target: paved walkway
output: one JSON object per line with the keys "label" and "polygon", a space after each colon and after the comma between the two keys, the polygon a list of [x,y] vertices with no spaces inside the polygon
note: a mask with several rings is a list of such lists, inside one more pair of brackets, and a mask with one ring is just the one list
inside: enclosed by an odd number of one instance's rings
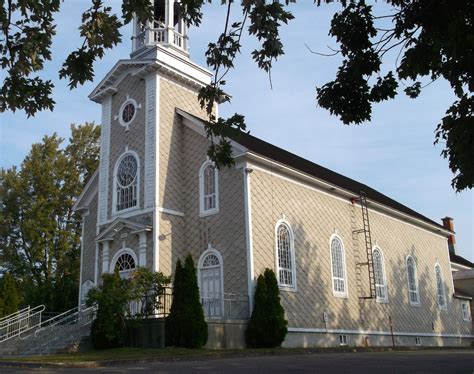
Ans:
{"label": "paved walkway", "polygon": [[403,351],[381,352],[333,353],[322,353],[279,356],[241,357],[218,359],[210,359],[169,362],[138,362],[91,369],[55,368],[0,368],[0,373],[82,373],[167,373],[223,373],[227,374],[242,373],[248,374],[253,373],[261,374],[267,373],[387,373],[461,373],[474,374],[474,350],[438,350],[436,351]]}

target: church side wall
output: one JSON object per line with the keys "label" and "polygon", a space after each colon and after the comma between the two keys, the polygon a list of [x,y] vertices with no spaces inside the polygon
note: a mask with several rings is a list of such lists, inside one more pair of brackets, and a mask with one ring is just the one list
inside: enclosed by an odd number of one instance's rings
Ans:
{"label": "church side wall", "polygon": [[[411,225],[369,210],[372,243],[382,250],[388,287],[388,303],[381,303],[374,300],[359,301],[356,285],[356,262],[366,261],[364,235],[353,236],[352,231],[362,227],[361,211],[359,207],[354,208],[351,203],[271,174],[257,168],[251,175],[252,222],[255,276],[262,273],[266,267],[276,270],[275,223],[283,218],[290,223],[294,233],[297,291],[280,291],[290,330],[285,344],[290,346],[318,344],[319,336],[310,333],[316,331],[338,330],[355,331],[359,330],[390,331],[389,317],[392,318],[394,332],[434,334],[470,334],[470,324],[463,321],[459,301],[452,297],[453,289],[446,239]],[[348,286],[348,297],[333,297],[329,239],[335,232],[344,243]],[[416,259],[421,303],[419,307],[409,305],[405,257],[410,254]],[[438,310],[434,269],[436,262],[441,265],[447,302],[447,311]],[[388,345],[392,342],[382,337],[373,340]],[[439,345],[435,339],[426,337],[425,343]],[[414,338],[408,337],[404,343],[414,346]],[[361,337],[356,334],[357,340],[353,340],[353,344],[361,344]],[[368,286],[368,278],[362,274],[362,283]],[[362,260],[356,260],[359,249]],[[323,315],[326,311],[328,317],[325,323]],[[351,213],[354,213],[355,221],[351,221]]]}

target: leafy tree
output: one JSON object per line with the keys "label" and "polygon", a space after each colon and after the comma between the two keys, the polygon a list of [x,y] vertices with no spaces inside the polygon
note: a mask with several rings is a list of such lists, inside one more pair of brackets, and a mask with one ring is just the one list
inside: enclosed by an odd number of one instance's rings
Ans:
{"label": "leafy tree", "polygon": [[45,304],[49,310],[62,311],[77,305],[79,274],[80,246],[80,216],[72,211],[73,204],[97,166],[100,130],[98,126],[87,123],[79,126],[71,125],[72,133],[67,147],[61,148],[63,140],[56,135],[45,136],[41,143],[33,144],[31,151],[23,162],[19,171],[15,166],[8,170],[0,169],[0,199],[2,206],[0,213],[0,239],[2,264],[16,279],[21,280],[23,297],[26,304],[34,305]]}
{"label": "leafy tree", "polygon": [[123,346],[125,342],[125,337],[126,325],[125,321],[126,317],[126,308],[131,298],[129,290],[129,285],[130,281],[126,279],[121,279],[118,270],[111,274],[105,273],[102,277],[102,284],[99,286],[90,290],[87,299],[87,306],[97,305],[97,314],[91,328],[91,334],[92,342],[95,348],[100,349],[110,348]]}
{"label": "leafy tree", "polygon": [[260,348],[266,347],[269,348],[280,346],[286,336],[287,330],[287,322],[284,316],[284,310],[281,305],[277,280],[274,272],[267,268],[258,278],[254,298],[254,306],[249,324],[246,331],[246,337],[247,345],[251,347]]}
{"label": "leafy tree", "polygon": [[[389,14],[375,17],[373,8],[363,0],[341,0],[342,10],[334,14],[329,34],[336,38],[343,61],[334,80],[318,88],[316,94],[318,104],[337,116],[346,124],[358,124],[370,120],[374,103],[394,98],[398,93],[398,81],[409,82],[405,92],[409,97],[416,98],[426,84],[423,79],[433,81],[442,77],[449,82],[457,98],[436,128],[435,143],[445,144],[442,155],[449,160],[449,167],[455,175],[452,184],[457,191],[474,186],[474,142],[473,109],[474,104],[472,68],[473,52],[472,44],[474,1],[422,0],[416,1],[386,0],[393,7]],[[241,36],[245,30],[261,44],[251,54],[259,68],[270,73],[274,62],[285,52],[280,37],[280,27],[294,18],[287,6],[297,0],[276,1],[254,0],[242,0],[241,2],[218,1],[228,9],[218,41],[210,43],[206,54],[208,66],[214,70],[215,77],[212,83],[200,91],[199,100],[208,111],[207,134],[213,141],[208,153],[218,166],[233,164],[229,138],[246,129],[243,115],[236,114],[228,119],[215,118],[212,112],[214,102],[230,101],[223,88],[228,71],[234,67],[234,60],[241,47]],[[1,66],[7,73],[0,90],[0,111],[21,109],[32,116],[38,111],[55,107],[51,97],[53,84],[37,74],[51,58],[51,44],[55,29],[54,14],[60,11],[60,0],[11,0],[0,5],[0,20],[3,36],[0,42]],[[91,0],[91,5],[83,14],[80,34],[84,41],[81,47],[70,53],[58,74],[68,80],[71,88],[94,78],[93,63],[121,41],[120,27],[131,22],[135,13],[142,24],[153,19],[153,1],[122,0],[122,20],[101,0]],[[213,0],[182,0],[176,10],[188,25],[199,26],[202,19],[202,5]],[[382,74],[383,57],[391,51],[398,52],[400,63],[395,70]],[[237,7],[241,15],[233,22],[230,16],[232,7]],[[333,0],[313,0],[318,6]]]}
{"label": "leafy tree", "polygon": [[2,317],[16,312],[19,308],[21,302],[21,298],[17,288],[16,282],[14,278],[10,273],[6,273],[0,280],[0,317]]}
{"label": "leafy tree", "polygon": [[206,323],[202,306],[200,302],[199,290],[198,286],[195,265],[192,257],[190,254],[186,257],[184,268],[179,260],[177,261],[173,287],[173,300],[169,316],[166,321],[166,335],[167,345],[179,346],[189,348],[200,348],[206,344],[208,337],[207,323]]}
{"label": "leafy tree", "polygon": [[163,275],[161,272],[154,272],[144,267],[140,267],[133,272],[130,283],[130,300],[138,301],[140,309],[137,314],[131,317],[140,319],[147,318],[153,315],[155,311],[161,307],[161,300],[160,296],[164,293],[165,287],[169,285],[171,278]]}

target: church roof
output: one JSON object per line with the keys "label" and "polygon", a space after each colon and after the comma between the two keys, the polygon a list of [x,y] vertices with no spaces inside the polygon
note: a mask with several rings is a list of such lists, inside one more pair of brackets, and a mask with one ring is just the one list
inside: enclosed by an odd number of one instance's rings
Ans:
{"label": "church roof", "polygon": [[[429,224],[435,226],[444,232],[450,232],[443,226],[372,188],[364,184],[342,175],[322,166],[294,154],[251,135],[243,132],[231,139],[252,152],[292,168],[333,185],[353,193],[359,195],[361,191],[365,192],[368,199],[393,209]],[[202,119],[181,110],[177,112],[185,113],[202,123]]]}
{"label": "church roof", "polygon": [[470,262],[470,261],[463,257],[450,252],[449,254],[451,263],[454,263],[472,268],[474,268],[474,263]]}

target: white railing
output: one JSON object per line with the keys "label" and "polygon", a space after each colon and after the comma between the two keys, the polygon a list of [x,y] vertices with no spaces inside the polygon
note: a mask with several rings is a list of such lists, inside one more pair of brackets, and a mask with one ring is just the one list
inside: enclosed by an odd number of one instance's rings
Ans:
{"label": "white railing", "polygon": [[90,326],[95,318],[96,307],[82,308],[74,308],[45,322],[44,326],[36,330],[32,339],[34,339],[34,345],[28,350],[22,353],[27,355],[36,354],[51,353],[57,348],[65,348],[70,343],[90,333]]}
{"label": "white railing", "polygon": [[135,51],[147,45],[162,44],[170,43],[186,51],[187,49],[187,38],[173,28],[166,27],[161,23],[155,21],[153,27],[149,26],[146,27],[134,37],[134,51]]}
{"label": "white railing", "polygon": [[248,295],[240,295],[232,293],[225,293],[205,292],[201,297],[201,303],[203,307],[205,316],[209,318],[236,319],[248,319],[250,315],[249,306]]}
{"label": "white railing", "polygon": [[28,306],[23,309],[19,310],[18,311],[4,317],[0,318],[0,327],[8,323],[9,320],[12,320],[18,318],[18,316],[22,315],[26,315],[28,314],[30,310],[30,306]]}
{"label": "white railing", "polygon": [[42,313],[46,307],[43,305],[41,305],[31,309],[28,307],[10,315],[5,317],[0,323],[0,343],[18,336],[26,331],[30,331],[35,328],[41,326]]}

